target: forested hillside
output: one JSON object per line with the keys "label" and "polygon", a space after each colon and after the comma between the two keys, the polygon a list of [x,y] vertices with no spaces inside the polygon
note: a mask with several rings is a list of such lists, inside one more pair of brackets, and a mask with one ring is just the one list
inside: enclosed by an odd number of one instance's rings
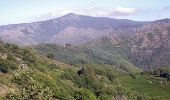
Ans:
{"label": "forested hillside", "polygon": [[[130,99],[131,100],[147,100],[145,99],[152,100],[150,99],[169,100],[169,89],[170,85],[167,83],[168,77],[162,77],[157,74],[159,77],[154,76],[150,76],[150,74],[144,73],[140,75],[139,71],[135,70],[135,73],[131,73],[120,68],[115,63],[115,67],[110,67],[114,65],[114,64],[100,62],[104,60],[92,63],[94,59],[91,58],[91,63],[86,63],[83,61],[79,61],[77,62],[70,59],[61,62],[54,59],[52,55],[50,54],[46,56],[42,56],[36,53],[35,49],[29,48],[22,48],[12,44],[5,44],[1,42],[0,45],[1,46],[0,51],[0,93],[1,99],[14,100],[12,99],[39,100],[55,99],[66,100],[111,100],[115,100],[119,99],[124,100]],[[64,58],[67,53],[73,53],[73,49],[69,48],[62,48],[67,52],[63,52],[63,54],[57,55]],[[127,68],[135,67],[127,63]],[[75,55],[72,55],[73,59]],[[126,62],[122,62],[123,65]],[[140,85],[144,83],[146,85]],[[100,58],[104,59],[103,57]]]}
{"label": "forested hillside", "polygon": [[[157,70],[156,69],[150,72],[140,72],[143,71],[139,69],[129,62],[128,61],[127,59],[121,57],[125,56],[121,53],[124,53],[123,49],[122,49],[117,46],[115,46],[107,41],[106,44],[103,42],[97,45],[88,44],[87,47],[83,46],[84,47],[71,46],[73,45],[65,46],[61,46],[49,44],[44,45],[44,44],[39,45],[34,47],[39,51],[39,53],[52,59],[61,61],[66,63],[69,64],[77,66],[83,66],[90,65],[93,69],[93,67],[97,66],[97,69],[101,67],[105,69],[108,67],[112,68],[117,72],[120,74],[117,76],[118,80],[122,86],[129,89],[129,88],[133,89],[134,87],[135,91],[140,91],[140,93],[149,94],[153,96],[154,95],[159,95],[155,92],[152,92],[157,89],[162,92],[160,92],[160,94],[166,96],[166,92],[164,95],[163,91],[159,90],[160,89],[162,88],[162,84],[164,84],[163,87],[169,86],[169,82],[166,80],[169,80],[169,73],[165,67],[164,71],[163,69]],[[167,93],[169,91],[168,87],[167,89]],[[92,47],[90,49],[89,45],[90,46]],[[158,99],[161,99],[161,95],[160,98]]]}

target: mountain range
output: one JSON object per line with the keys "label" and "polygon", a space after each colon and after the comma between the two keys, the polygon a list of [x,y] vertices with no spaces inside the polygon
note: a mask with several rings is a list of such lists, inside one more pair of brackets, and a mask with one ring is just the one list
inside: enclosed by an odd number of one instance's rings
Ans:
{"label": "mountain range", "polygon": [[170,23],[170,19],[164,19],[153,21],[135,21],[124,19],[114,19],[102,17],[96,17],[84,16],[71,13],[64,16],[46,21],[0,26],[0,99],[7,100],[65,100],[170,100]]}
{"label": "mountain range", "polygon": [[122,19],[116,19],[97,17],[92,17],[79,15],[71,13],[64,16],[58,18],[45,21],[37,22],[22,24],[11,25],[1,26],[0,29],[0,35],[1,39],[7,42],[11,42],[20,45],[29,45],[43,43],[53,43],[62,45],[66,43],[76,44],[83,44],[95,39],[97,39],[101,37],[106,36],[110,34],[130,34],[134,33],[134,29],[138,27],[140,27],[146,24],[148,22],[139,22],[130,20]]}
{"label": "mountain range", "polygon": [[121,49],[125,58],[126,58],[135,65],[143,69],[152,69],[152,67],[162,67],[169,66],[170,64],[170,19],[165,19],[153,21],[135,21],[124,19],[114,19],[102,17],[93,17],[74,14],[71,13],[64,16],[50,20],[37,22],[20,24],[1,26],[0,29],[0,38],[5,42],[12,43],[23,46],[33,45],[37,45],[42,43],[47,44],[52,44],[63,45],[68,44],[78,46],[78,45],[87,46],[87,48],[92,48],[98,45],[105,43],[107,41],[117,48]]}

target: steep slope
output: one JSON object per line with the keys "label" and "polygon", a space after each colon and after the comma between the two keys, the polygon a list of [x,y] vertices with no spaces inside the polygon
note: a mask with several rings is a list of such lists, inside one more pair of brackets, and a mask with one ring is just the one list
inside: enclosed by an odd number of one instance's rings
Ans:
{"label": "steep slope", "polygon": [[[123,88],[114,77],[122,73],[117,72],[113,69],[109,67],[105,67],[92,65],[87,65],[83,67],[85,69],[80,76],[76,73],[81,70],[78,66],[74,67],[57,61],[51,60],[43,56],[38,55],[33,49],[29,48],[21,48],[15,45],[0,43],[0,54],[1,52],[0,59],[0,99],[10,100],[13,99],[23,99],[27,100],[34,99],[38,100],[51,99],[58,99],[62,100],[69,99],[78,99],[83,98],[81,99],[99,100],[103,100],[103,98],[112,99],[112,97],[117,98],[128,98],[125,90],[117,91],[118,88],[123,90]],[[108,87],[113,87],[111,89],[107,90]],[[121,91],[122,95],[118,95]],[[113,86],[114,83],[114,87],[111,86]]]}
{"label": "steep slope", "polygon": [[[56,61],[49,59],[44,56],[38,55],[33,49],[29,48],[21,48],[15,45],[0,43],[0,99],[11,100],[15,99],[16,100],[44,100],[55,99],[64,100],[68,99],[75,100],[81,99],[86,100],[114,100],[118,99],[127,100],[127,99],[132,100],[136,100],[140,99],[147,100],[155,99],[162,100],[169,100],[170,98],[169,94],[170,90],[169,89],[170,87],[169,82],[165,81],[169,79],[156,76],[157,77],[146,74],[141,75],[137,74],[128,74],[106,64],[96,64],[96,62],[87,64],[81,64],[80,66],[81,61],[75,62],[74,66],[69,65],[62,62]],[[75,51],[75,47],[65,49],[63,53]],[[48,55],[49,58],[54,57],[50,55]],[[102,59],[106,59],[104,56]],[[74,58],[75,55],[71,57]],[[92,60],[93,58],[89,59]]]}
{"label": "steep slope", "polygon": [[[89,69],[93,72],[96,72],[98,78],[100,78],[102,74],[103,75],[110,73],[111,72],[107,70],[107,68],[113,68],[114,70],[110,71],[114,73],[120,72],[118,73],[125,73],[123,74],[118,74],[116,75],[116,79],[121,83],[125,90],[130,90],[140,91],[139,93],[143,94],[145,96],[138,96],[138,93],[135,93],[136,96],[128,99],[133,100],[139,100],[136,98],[141,98],[145,100],[155,99],[164,100],[162,99],[168,100],[169,96],[168,92],[170,91],[168,88],[169,88],[169,83],[167,78],[162,78],[157,75],[154,74],[155,72],[151,75],[149,75],[153,73],[142,72],[141,75],[133,73],[139,70],[138,69],[123,58],[122,57],[121,53],[124,53],[123,49],[111,43],[110,39],[106,38],[105,38],[101,40],[96,40],[98,44],[89,43],[87,46],[83,45],[83,47],[70,46],[64,47],[59,46],[50,44],[46,44],[46,45],[42,44],[37,47],[38,46],[35,47],[40,53],[49,57],[52,59],[58,60],[77,66],[88,66],[92,68],[95,68],[95,71],[91,69]],[[74,77],[69,77],[74,74],[69,74],[68,78],[75,81]],[[103,98],[100,100],[111,100],[111,98]],[[106,89],[109,91],[114,88],[112,87]],[[106,69],[103,73],[102,69]],[[114,81],[113,83],[110,83],[115,85]],[[113,76],[112,78],[108,75],[112,80]],[[53,55],[54,56],[49,56],[49,55]],[[121,97],[122,99],[125,97]],[[130,93],[131,94],[133,95],[134,94]],[[164,85],[161,84],[166,84]]]}
{"label": "steep slope", "polygon": [[[52,52],[52,53],[56,54],[56,59],[61,60],[65,62],[69,62],[74,63],[74,61],[80,62],[80,60],[83,62],[90,62],[90,61],[99,63],[112,65],[118,63],[119,61],[123,62],[131,62],[131,65],[126,64],[124,63],[124,65],[132,66],[134,65],[140,68],[148,71],[149,70],[153,70],[160,67],[166,67],[170,66],[170,37],[169,33],[170,27],[170,20],[168,19],[162,19],[164,20],[160,20],[149,23],[141,27],[137,28],[133,31],[134,33],[130,35],[119,34],[108,34],[107,36],[103,36],[99,38],[82,45],[80,45],[75,48],[71,46],[74,44],[69,44],[71,48],[69,48],[57,49],[61,47],[59,47],[55,45],[46,45],[42,45],[38,50],[43,52],[44,53]],[[61,55],[66,53],[65,58],[61,58],[65,55]],[[136,69],[133,67],[129,69]],[[47,51],[42,51],[42,50],[46,50]],[[58,52],[57,54],[55,53]]]}
{"label": "steep slope", "polygon": [[68,43],[75,44],[80,44],[87,43],[87,42],[109,34],[130,34],[134,33],[133,31],[136,27],[140,27],[147,23],[145,22],[138,22],[130,20],[120,19],[115,19],[99,17],[92,17],[79,15],[73,14],[72,13],[58,18],[45,21],[30,23],[12,25],[2,26],[0,28],[0,36],[3,41],[17,44],[22,45],[30,45],[42,43],[47,43],[64,44]]}
{"label": "steep slope", "polygon": [[169,19],[165,19],[163,20],[159,20],[145,26],[140,29],[142,30],[139,31],[134,35],[127,40],[129,42],[129,46],[131,46],[131,52],[133,55],[134,56],[130,57],[133,63],[138,66],[144,69],[146,69],[149,67],[151,70],[158,67],[166,67],[170,65],[170,21]]}
{"label": "steep slope", "polygon": [[[94,48],[98,47],[104,49],[107,53],[107,49],[109,48],[113,48],[109,50],[111,51],[115,51],[116,50],[120,52],[113,55],[120,54],[124,57],[122,58],[124,58],[132,63],[137,66],[145,70],[152,70],[161,67],[165,67],[170,66],[170,23],[170,19],[165,19],[161,20],[158,20],[143,26],[144,27],[136,28],[135,34],[131,35],[119,35],[119,36],[114,34],[106,36],[96,40],[94,40],[84,45],[90,48]],[[105,45],[113,44],[108,47],[101,46],[105,43]],[[112,54],[114,53],[112,52],[108,52]]]}
{"label": "steep slope", "polygon": [[131,63],[129,62],[120,55],[110,42],[111,41],[104,41],[108,43],[103,43],[103,44],[97,47],[93,47],[91,48],[83,46],[83,47],[72,46],[64,47],[52,44],[45,44],[47,45],[42,44],[38,46],[35,46],[35,49],[41,54],[46,56],[53,55],[52,58],[53,59],[61,61],[72,65],[77,65],[78,63],[81,67],[82,66],[85,64],[95,64],[109,66],[115,68],[117,68],[117,70],[132,74],[141,72],[140,71],[140,69],[136,67]]}

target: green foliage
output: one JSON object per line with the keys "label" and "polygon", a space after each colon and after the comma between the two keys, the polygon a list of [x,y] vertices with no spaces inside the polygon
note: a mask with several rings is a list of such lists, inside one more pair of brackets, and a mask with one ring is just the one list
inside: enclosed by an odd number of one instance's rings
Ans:
{"label": "green foliage", "polygon": [[[34,79],[33,78],[30,74],[29,72],[22,72],[20,73],[18,74],[20,75],[15,75],[13,79],[13,82],[17,84],[19,88],[20,92],[19,96],[16,97],[16,99],[20,99],[18,98],[22,99],[31,100],[29,99],[34,100],[46,100],[52,98],[53,95],[52,92],[49,87],[48,87],[42,83],[41,83],[38,81]],[[7,99],[10,99],[10,95],[9,98]]]}
{"label": "green foliage", "polygon": [[[123,88],[122,87],[118,85],[116,78],[116,72],[114,75],[114,71],[113,69],[108,67],[105,68],[97,66],[90,67],[90,65],[86,65],[85,68],[85,73],[79,76],[78,76],[76,71],[70,69],[70,70],[65,72],[62,77],[63,77],[68,80],[71,80],[77,86],[81,88],[85,88],[93,92],[97,98],[106,98],[106,94],[108,98],[110,98],[114,95],[124,94],[123,93],[125,92]],[[101,74],[96,74],[99,73]]]}
{"label": "green foliage", "polygon": [[33,75],[32,76],[37,80],[38,80],[38,81],[43,83],[47,86],[53,91],[54,95],[53,96],[57,98],[64,99],[62,98],[66,98],[70,95],[66,92],[68,91],[66,91],[62,88],[62,84],[60,83],[57,84],[56,80],[55,80],[51,77],[39,72],[35,72],[31,74]]}
{"label": "green foliage", "polygon": [[0,66],[0,72],[5,73],[6,73],[10,70],[8,68],[1,65]]}
{"label": "green foliage", "polygon": [[112,100],[112,96],[111,96],[107,94],[103,94],[98,97],[100,100]]}
{"label": "green foliage", "polygon": [[8,73],[9,71],[18,69],[18,65],[17,62],[8,60],[1,60],[0,58],[0,67],[1,71],[4,71],[4,73]]}
{"label": "green foliage", "polygon": [[97,100],[96,96],[95,95],[94,96],[92,92],[87,89],[81,88],[77,90],[74,94],[74,98],[77,100]]}
{"label": "green foliage", "polygon": [[123,71],[125,71],[129,73],[136,73],[140,72],[140,69],[139,69],[129,62],[123,58],[120,54],[120,51],[122,50],[119,50],[113,45],[109,42],[96,46],[92,47],[94,48],[89,48],[88,46],[82,47],[69,47],[67,48],[60,46],[50,44],[44,45],[40,45],[36,47],[35,47],[39,53],[45,55],[49,55],[48,53],[50,52],[50,54],[54,55],[53,58],[54,59],[67,63],[72,65],[83,64],[98,64],[103,65],[114,66],[114,67],[119,69]]}
{"label": "green foliage", "polygon": [[8,93],[5,98],[7,100],[17,100],[22,99],[24,98],[20,97],[20,95],[16,90],[15,93]]}
{"label": "green foliage", "polygon": [[[129,96],[132,98],[134,98],[136,94],[136,97],[139,96],[138,98],[143,98],[143,100],[153,100],[151,99],[158,100],[168,100],[170,98],[168,93],[170,92],[170,88],[169,90],[170,85],[167,84],[167,85],[162,86],[160,83],[160,81],[166,81],[166,79],[156,77],[152,76],[144,75],[137,75],[135,79],[132,78],[128,76],[119,77],[120,79],[118,80],[121,80],[122,86],[132,91],[128,94],[130,94]],[[134,92],[137,91],[139,92]],[[135,98],[134,100],[136,100]]]}
{"label": "green foliage", "polygon": [[47,56],[48,58],[53,59],[54,58],[54,54],[50,53],[48,53]]}
{"label": "green foliage", "polygon": [[[3,97],[8,100],[45,100],[49,99],[70,100],[110,100],[113,98],[118,98],[120,99],[125,98],[131,100],[166,100],[170,99],[169,92],[169,85],[160,86],[159,81],[166,81],[167,79],[159,77],[151,76],[150,77],[150,73],[141,75],[138,74],[140,70],[134,66],[121,55],[123,49],[117,49],[112,45],[108,41],[108,43],[97,46],[94,48],[80,47],[82,48],[72,48],[71,46],[66,48],[58,46],[51,45],[47,45],[47,47],[39,48],[44,55],[47,56],[46,54],[50,51],[54,55],[54,59],[52,61],[46,57],[38,55],[34,49],[28,48],[22,48],[15,45],[7,44],[0,44],[3,49],[0,48],[1,52],[8,55],[7,59],[0,59],[0,70],[6,70],[7,73],[0,74],[0,84],[6,85],[12,91],[8,91]],[[19,68],[19,65],[25,63],[28,67],[27,69],[23,69]],[[78,72],[82,67],[86,70],[82,73],[79,77]],[[166,69],[160,69],[164,72],[170,72]],[[17,62],[17,58],[20,58],[21,61]],[[68,67],[66,63],[73,65]],[[53,61],[55,60],[63,61],[61,62]],[[160,74],[160,71],[154,73]]]}

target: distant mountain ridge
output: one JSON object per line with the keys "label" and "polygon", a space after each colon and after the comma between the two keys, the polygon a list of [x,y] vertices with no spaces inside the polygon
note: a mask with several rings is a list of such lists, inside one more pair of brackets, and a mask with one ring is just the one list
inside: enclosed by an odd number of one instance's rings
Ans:
{"label": "distant mountain ridge", "polygon": [[[21,24],[2,26],[0,28],[0,37],[3,41],[20,45],[24,46],[42,44],[40,43],[47,44],[51,44],[64,45],[66,44],[87,46],[87,48],[100,48],[106,50],[105,52],[110,52],[114,51],[114,48],[119,49],[116,51],[121,51],[125,58],[135,65],[143,69],[149,70],[153,68],[170,66],[170,19],[166,19],[158,20],[150,22],[141,22],[123,19],[114,19],[102,17],[96,17],[84,16],[71,13],[64,16],[50,20],[31,23]],[[111,46],[112,49],[107,51],[107,48],[103,48],[103,44],[106,45]]]}
{"label": "distant mountain ridge", "polygon": [[63,44],[68,43],[75,44],[75,45],[79,44],[83,44],[95,39],[99,38],[103,36],[107,36],[109,34],[129,34],[133,33],[134,28],[140,27],[144,25],[149,22],[139,22],[130,20],[122,19],[114,19],[102,17],[96,17],[84,16],[71,13],[64,16],[57,18],[45,21],[36,22],[32,23],[17,24],[11,25],[1,26],[0,29],[0,36],[3,41],[13,43],[20,45],[33,45],[41,43],[51,43],[63,45]]}
{"label": "distant mountain ridge", "polygon": [[158,20],[138,28],[137,27],[134,31],[135,34],[129,35],[121,35],[121,36],[114,34],[106,36],[88,43],[89,44],[86,44],[88,48],[99,48],[106,49],[108,48],[103,48],[104,45],[109,45],[115,49],[110,50],[112,51],[117,50],[117,51],[121,51],[119,52],[124,55],[125,58],[135,65],[145,70],[152,70],[156,68],[162,67],[166,67],[170,66],[170,19],[165,19],[161,20]]}

